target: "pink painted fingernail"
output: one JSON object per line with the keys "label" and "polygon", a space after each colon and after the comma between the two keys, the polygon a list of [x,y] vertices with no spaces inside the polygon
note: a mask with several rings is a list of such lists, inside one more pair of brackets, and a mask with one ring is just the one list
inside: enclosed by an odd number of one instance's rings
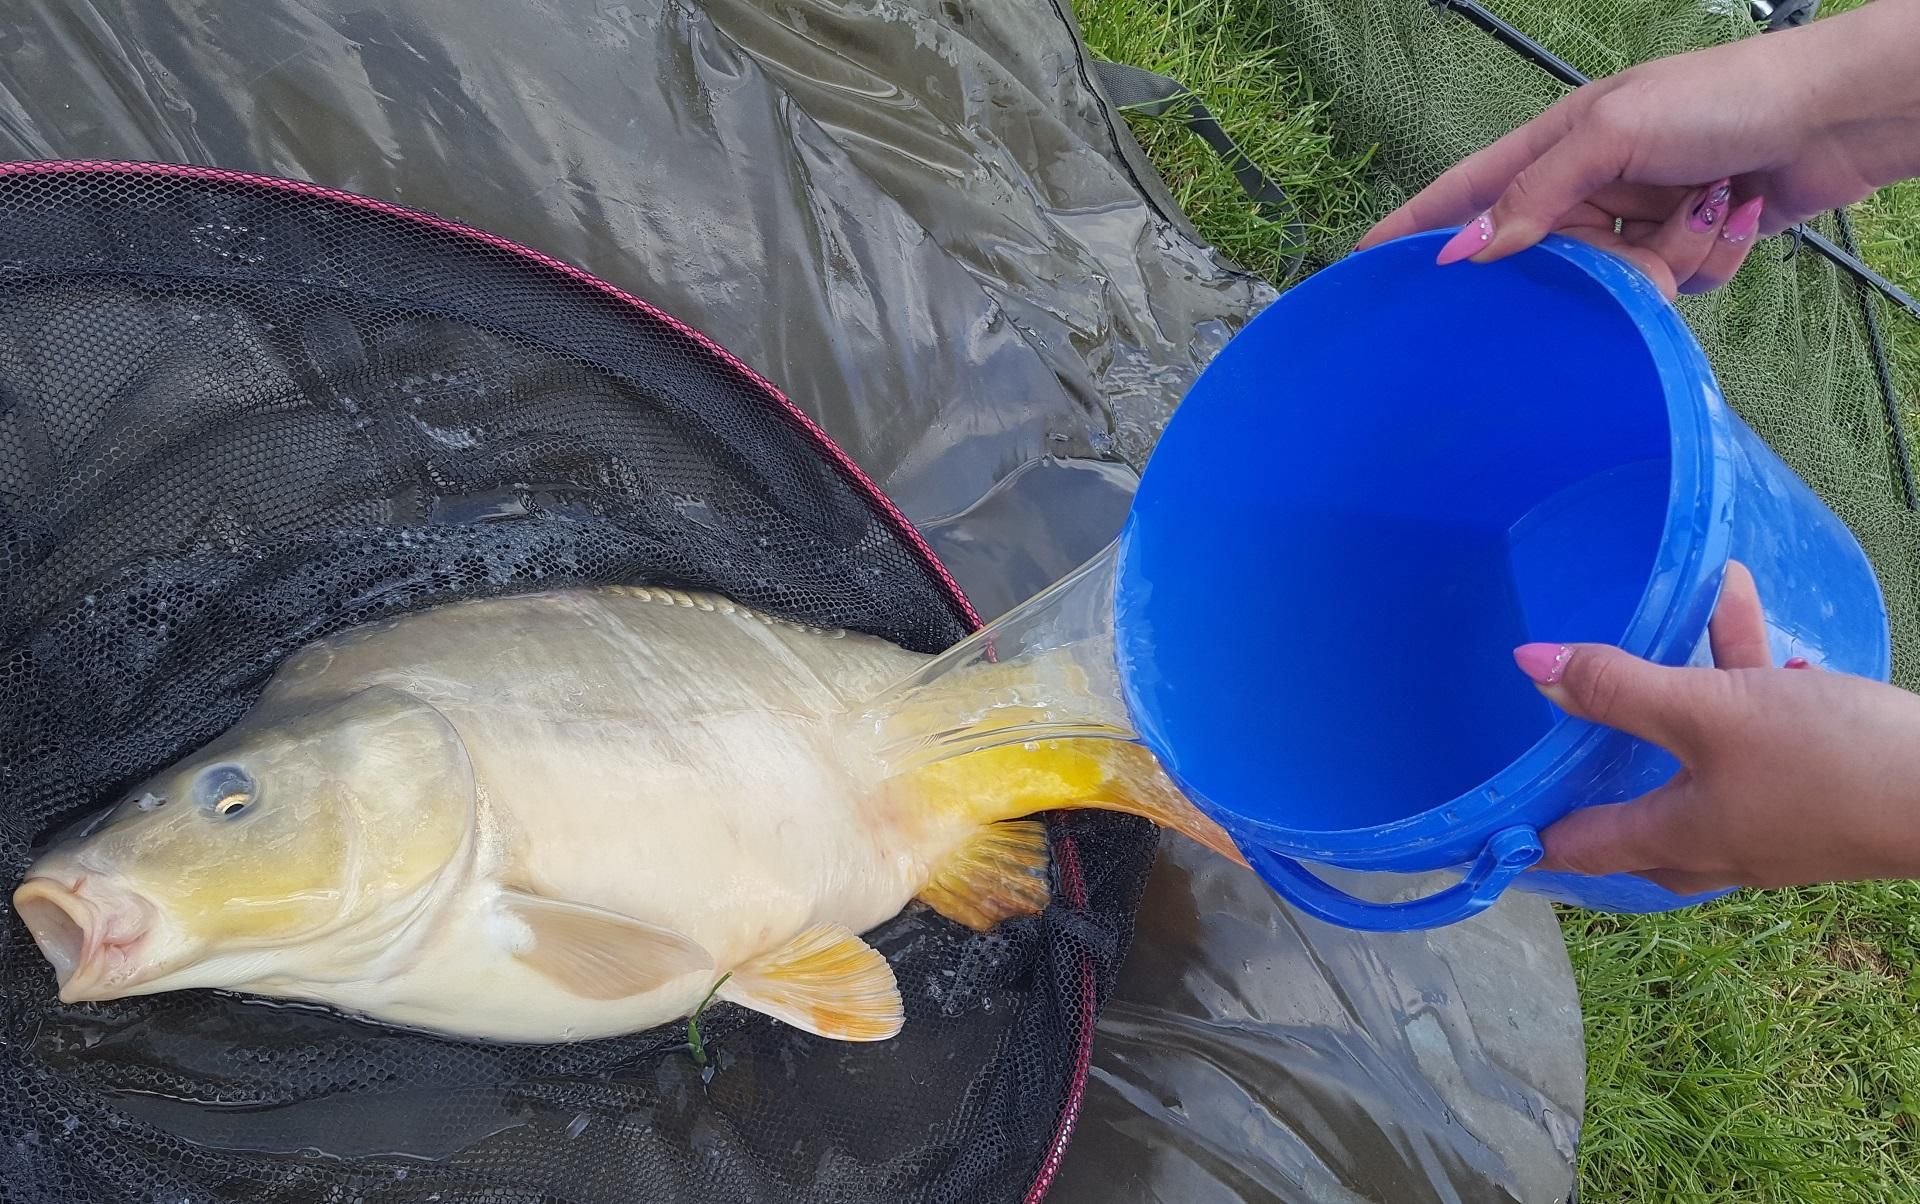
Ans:
{"label": "pink painted fingernail", "polygon": [[1553,685],[1561,681],[1571,656],[1571,650],[1563,645],[1547,643],[1531,643],[1516,649],[1513,654],[1518,667],[1531,679],[1540,685]]}
{"label": "pink painted fingernail", "polygon": [[1733,244],[1743,243],[1751,239],[1757,232],[1764,207],[1764,198],[1755,197],[1742,204],[1728,219],[1720,234],[1722,240]]}
{"label": "pink painted fingernail", "polygon": [[1788,669],[1806,669],[1811,667],[1810,662],[1806,659],[1802,657],[1794,657],[1789,659],[1784,663],[1784,667]]}
{"label": "pink painted fingernail", "polygon": [[1725,212],[1731,196],[1730,180],[1724,179],[1708,187],[1690,214],[1688,223],[1689,229],[1697,233],[1708,233],[1722,226]]}
{"label": "pink painted fingernail", "polygon": [[1482,213],[1453,236],[1441,249],[1436,259],[1437,264],[1443,266],[1461,261],[1477,253],[1490,243],[1495,229],[1489,213]]}

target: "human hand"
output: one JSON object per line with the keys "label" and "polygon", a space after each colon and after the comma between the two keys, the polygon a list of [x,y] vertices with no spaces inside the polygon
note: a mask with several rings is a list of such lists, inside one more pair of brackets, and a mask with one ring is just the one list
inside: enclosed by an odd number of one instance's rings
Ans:
{"label": "human hand", "polygon": [[1605,646],[1528,645],[1515,658],[1551,701],[1569,713],[1657,743],[1679,759],[1684,768],[1671,782],[1637,800],[1576,810],[1543,833],[1546,855],[1539,868],[1595,875],[1634,873],[1683,895],[1740,886],[1773,888],[1833,881],[1920,878],[1920,696],[1861,678],[1807,668],[1772,668],[1760,602],[1749,572],[1732,564],[1711,631],[1715,668],[1666,669]]}
{"label": "human hand", "polygon": [[1666,295],[1707,291],[1732,278],[1759,235],[1775,234],[1817,213],[1851,203],[1920,168],[1920,0],[1879,0],[1863,8],[1802,27],[1644,64],[1576,90],[1533,121],[1464,160],[1373,228],[1359,248],[1423,230],[1465,224],[1463,231],[1441,251],[1440,262],[1490,262],[1522,250],[1554,230],[1615,252],[1639,266]]}

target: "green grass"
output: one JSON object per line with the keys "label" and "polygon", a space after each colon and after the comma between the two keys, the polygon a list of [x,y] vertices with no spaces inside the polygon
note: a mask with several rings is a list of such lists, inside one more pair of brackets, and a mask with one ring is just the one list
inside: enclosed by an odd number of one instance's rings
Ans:
{"label": "green grass", "polygon": [[[1278,65],[1274,51],[1253,21],[1232,19],[1229,5],[1213,0],[1098,0],[1077,5],[1075,12],[1090,45],[1105,59],[1172,75],[1195,89],[1241,150],[1290,196],[1310,230],[1351,226],[1367,196],[1359,177],[1366,157],[1336,155],[1322,103],[1313,96],[1305,80]],[[1210,241],[1238,264],[1277,281],[1299,249],[1288,244],[1283,225],[1264,218],[1210,148],[1173,118],[1130,117],[1129,125],[1181,208]]]}
{"label": "green grass", "polygon": [[1594,1201],[1906,1201],[1920,1199],[1920,1021],[1920,885],[1901,883],[1740,897],[1694,913],[1645,918],[1566,915],[1587,1024],[1590,1092],[1583,1151],[1584,1198]]}
{"label": "green grass", "polygon": [[[1646,918],[1565,914],[1564,923],[1587,1018],[1590,1087],[1582,1155],[1582,1198],[1590,1204],[1920,1202],[1920,885],[1903,883],[1746,896],[1688,913]],[[1075,9],[1092,48],[1102,56],[1170,73],[1196,89],[1251,157],[1298,197],[1303,212],[1332,227],[1377,209],[1360,184],[1362,160],[1337,154],[1323,103],[1275,59],[1260,0],[1083,0]],[[1272,278],[1291,257],[1278,229],[1262,221],[1209,151],[1174,122],[1133,117],[1129,123],[1202,233],[1235,260]],[[1920,184],[1906,184],[1863,203],[1855,213],[1864,259],[1910,291],[1920,290]],[[1882,306],[1901,393],[1920,430],[1920,325]]]}
{"label": "green grass", "polygon": [[[1863,260],[1914,296],[1920,298],[1920,182],[1910,181],[1885,190],[1855,208],[1856,232]],[[1916,452],[1920,454],[1920,320],[1910,319],[1884,303],[1880,308],[1899,387]]]}

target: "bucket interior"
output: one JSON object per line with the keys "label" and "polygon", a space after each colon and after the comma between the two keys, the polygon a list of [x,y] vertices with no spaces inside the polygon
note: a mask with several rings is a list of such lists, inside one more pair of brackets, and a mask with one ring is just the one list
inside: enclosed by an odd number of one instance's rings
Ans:
{"label": "bucket interior", "polygon": [[1510,650],[1530,640],[1619,642],[1636,615],[1668,526],[1672,445],[1663,380],[1631,313],[1578,265],[1545,250],[1488,266],[1433,267],[1434,240],[1418,238],[1345,261],[1282,297],[1220,354],[1169,427],[1141,489],[1126,549],[1120,628],[1140,727],[1189,789],[1230,814],[1297,832],[1338,832],[1405,821],[1478,787],[1545,736],[1559,715],[1515,668]]}

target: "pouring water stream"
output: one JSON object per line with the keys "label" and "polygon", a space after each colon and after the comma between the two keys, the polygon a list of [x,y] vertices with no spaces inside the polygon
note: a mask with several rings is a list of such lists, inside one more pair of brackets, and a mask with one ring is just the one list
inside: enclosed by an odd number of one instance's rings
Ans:
{"label": "pouring water stream", "polygon": [[1057,583],[1018,606],[887,689],[851,708],[846,721],[849,747],[875,764],[883,778],[908,773],[947,760],[994,748],[1067,739],[1107,739],[1138,743],[1122,694],[1113,624],[1118,541]]}

